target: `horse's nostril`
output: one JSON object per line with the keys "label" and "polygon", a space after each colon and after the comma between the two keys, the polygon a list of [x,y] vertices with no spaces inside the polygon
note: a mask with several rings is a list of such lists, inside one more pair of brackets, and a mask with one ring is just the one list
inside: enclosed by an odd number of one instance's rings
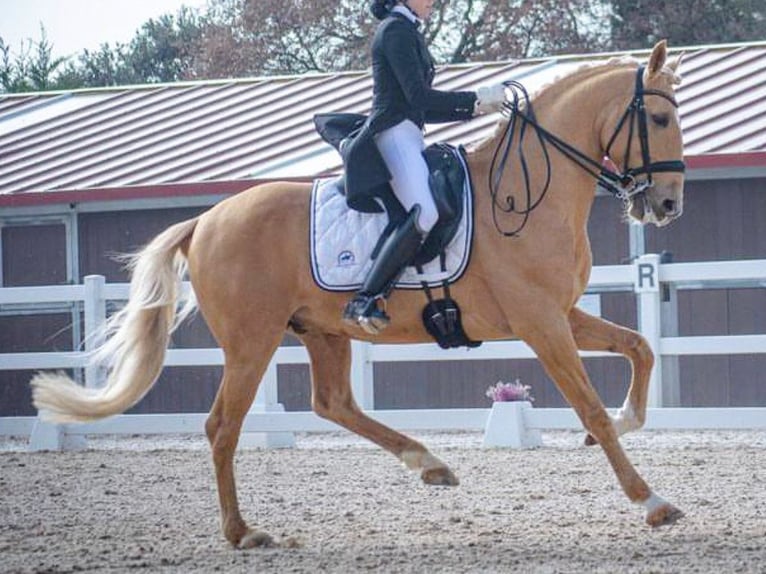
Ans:
{"label": "horse's nostril", "polygon": [[674,213],[676,209],[676,204],[675,200],[667,199],[662,202],[663,209],[664,209],[666,213]]}

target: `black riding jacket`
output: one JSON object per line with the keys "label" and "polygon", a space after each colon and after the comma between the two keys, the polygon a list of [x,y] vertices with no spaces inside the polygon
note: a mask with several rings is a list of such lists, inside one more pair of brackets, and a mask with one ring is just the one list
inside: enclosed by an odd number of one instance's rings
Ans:
{"label": "black riding jacket", "polygon": [[[365,212],[383,211],[374,197],[392,197],[388,184],[391,176],[375,144],[374,135],[407,119],[422,128],[425,123],[449,122],[470,119],[473,115],[476,93],[471,91],[449,92],[436,90],[431,87],[435,73],[433,61],[416,24],[403,15],[394,11],[379,24],[372,41],[373,100],[371,113],[351,142],[343,148],[347,202],[351,208]],[[340,134],[337,140],[348,134]]]}
{"label": "black riding jacket", "polygon": [[424,124],[466,120],[472,118],[476,96],[475,92],[447,92],[431,88],[435,74],[434,64],[423,37],[416,25],[402,14],[394,12],[380,23],[372,40],[372,73],[374,82],[372,111],[370,118],[370,126],[374,134],[400,123],[405,119],[409,119],[422,128]]}

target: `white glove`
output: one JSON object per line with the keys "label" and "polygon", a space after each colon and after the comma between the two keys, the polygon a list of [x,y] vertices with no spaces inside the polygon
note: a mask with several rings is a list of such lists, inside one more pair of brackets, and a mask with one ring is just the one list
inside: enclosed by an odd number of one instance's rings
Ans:
{"label": "white glove", "polygon": [[502,110],[503,104],[506,100],[505,87],[503,84],[492,84],[494,85],[480,87],[477,91],[477,99],[475,103],[474,112],[475,115],[481,115],[496,112]]}

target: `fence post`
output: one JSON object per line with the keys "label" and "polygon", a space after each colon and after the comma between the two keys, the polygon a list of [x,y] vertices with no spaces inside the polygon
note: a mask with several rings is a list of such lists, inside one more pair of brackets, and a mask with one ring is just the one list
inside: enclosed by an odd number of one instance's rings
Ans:
{"label": "fence post", "polygon": [[[278,372],[276,359],[272,358],[268,367],[262,378],[255,400],[248,414],[256,416],[271,413],[285,413],[284,406],[278,402]],[[291,432],[266,432],[262,433],[242,433],[238,446],[262,448],[286,448],[295,446],[295,435]]]}
{"label": "fence post", "polygon": [[[106,320],[106,302],[104,293],[105,277],[100,275],[89,275],[84,278],[84,288],[85,292],[83,305],[85,329],[84,336],[84,349],[89,356],[103,341],[103,334],[101,330]],[[89,361],[84,370],[85,386],[89,388],[97,388],[102,386],[104,378],[104,369],[97,365],[93,364]]]}
{"label": "fence post", "polygon": [[655,355],[655,364],[650,377],[648,396],[648,407],[661,407],[663,403],[662,372],[661,363],[661,302],[659,276],[660,256],[656,254],[647,254],[639,257],[635,260],[634,271],[634,290],[637,294],[638,318],[638,329],[647,340]]}
{"label": "fence post", "polygon": [[[100,328],[106,320],[106,302],[104,296],[105,277],[98,275],[91,275],[84,278],[84,286],[83,311],[85,327],[84,338],[84,347],[87,352],[96,348],[101,341],[98,336]],[[38,414],[29,439],[29,451],[40,451],[82,450],[87,446],[85,438],[81,436],[67,434],[66,425],[54,424],[43,421]],[[91,388],[99,387],[104,373],[99,367],[87,364],[84,369],[85,386]]]}
{"label": "fence post", "polygon": [[29,451],[33,452],[42,451],[60,451],[64,449],[64,431],[63,426],[46,422],[42,420],[38,413],[29,437],[28,446]]}
{"label": "fence post", "polygon": [[[680,375],[679,356],[666,355],[659,358],[661,367],[663,392],[662,401],[662,407],[681,407],[680,386]],[[664,282],[660,284],[661,294],[661,337],[676,337],[679,333],[678,304],[678,294],[676,284]],[[662,252],[660,264],[672,263],[673,258],[671,252]]]}
{"label": "fence post", "polygon": [[363,410],[374,410],[374,371],[371,356],[372,348],[372,344],[368,342],[354,340],[351,344],[352,348],[351,380],[352,390],[356,401]]}

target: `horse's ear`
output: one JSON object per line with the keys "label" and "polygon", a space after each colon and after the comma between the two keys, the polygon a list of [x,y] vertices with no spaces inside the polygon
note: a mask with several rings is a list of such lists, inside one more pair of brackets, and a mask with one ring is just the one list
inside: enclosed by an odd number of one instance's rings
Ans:
{"label": "horse's ear", "polygon": [[659,73],[665,64],[667,59],[667,45],[666,40],[660,40],[654,47],[650,57],[647,69],[647,76],[651,77]]}
{"label": "horse's ear", "polygon": [[675,73],[678,73],[678,70],[685,54],[685,52],[681,52],[680,54],[668,63],[668,67]]}

